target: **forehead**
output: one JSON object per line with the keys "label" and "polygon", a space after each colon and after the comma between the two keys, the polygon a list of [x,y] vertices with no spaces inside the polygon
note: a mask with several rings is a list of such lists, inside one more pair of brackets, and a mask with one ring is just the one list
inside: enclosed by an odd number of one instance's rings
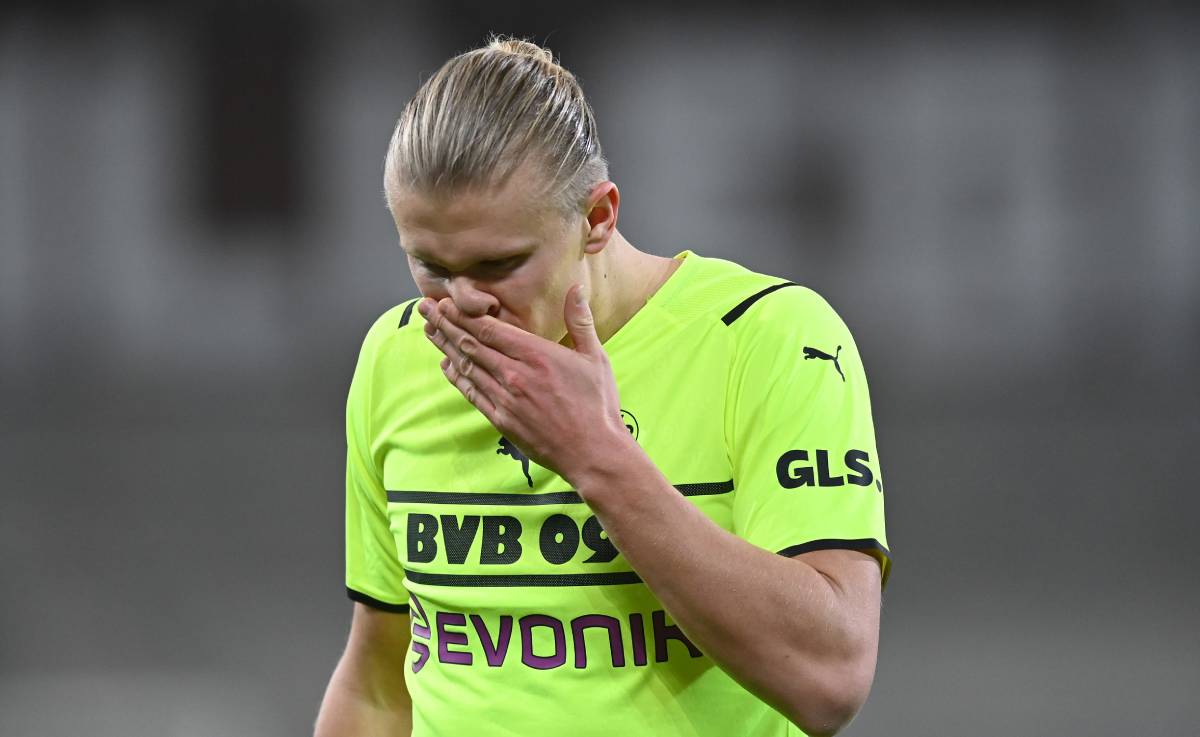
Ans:
{"label": "forehead", "polygon": [[499,188],[460,191],[435,195],[407,190],[396,193],[391,202],[391,211],[399,233],[402,247],[411,254],[450,266],[505,256],[556,235],[565,224],[551,206],[539,206],[536,195],[523,185],[523,178],[515,175]]}

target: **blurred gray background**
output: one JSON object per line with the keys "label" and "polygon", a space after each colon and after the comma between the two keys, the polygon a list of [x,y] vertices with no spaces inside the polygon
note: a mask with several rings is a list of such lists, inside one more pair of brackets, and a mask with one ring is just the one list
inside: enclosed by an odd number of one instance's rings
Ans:
{"label": "blurred gray background", "polygon": [[541,1],[512,12],[484,3],[6,3],[0,17],[0,736],[305,735],[347,634],[351,606],[342,589],[343,401],[361,337],[378,313],[415,293],[381,198],[382,153],[403,103],[441,62],[497,30],[546,42],[581,79],[599,116],[603,143],[622,193],[621,230],[638,247],[667,256],[686,247],[808,284],[826,296],[854,330],[871,379],[896,570],[885,595],[880,663],[871,699],[845,735],[1179,735],[1200,733],[1197,556],[1200,333],[1200,15],[1163,5],[1111,4],[1050,9],[996,3],[900,12],[879,2],[806,12],[754,1],[678,10],[623,1],[576,10]]}

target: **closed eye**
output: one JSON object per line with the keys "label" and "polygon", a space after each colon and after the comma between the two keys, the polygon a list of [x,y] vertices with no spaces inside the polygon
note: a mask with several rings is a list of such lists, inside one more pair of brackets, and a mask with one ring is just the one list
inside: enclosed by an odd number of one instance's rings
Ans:
{"label": "closed eye", "polygon": [[482,262],[477,266],[488,273],[501,273],[513,270],[521,265],[527,258],[524,254],[503,259]]}
{"label": "closed eye", "polygon": [[[520,267],[528,258],[528,254],[522,254],[501,259],[482,261],[466,270],[479,277],[490,278],[504,275]],[[432,276],[439,278],[448,278],[454,273],[442,266],[418,258],[412,257],[418,266]]]}
{"label": "closed eye", "polygon": [[418,265],[424,270],[434,276],[441,277],[449,276],[449,271],[442,267],[420,259],[415,259]]}

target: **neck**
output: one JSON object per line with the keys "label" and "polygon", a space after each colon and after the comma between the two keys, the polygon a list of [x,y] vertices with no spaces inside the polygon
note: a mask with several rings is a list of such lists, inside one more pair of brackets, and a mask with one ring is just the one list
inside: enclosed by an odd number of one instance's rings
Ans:
{"label": "neck", "polygon": [[589,281],[589,300],[595,320],[597,335],[602,343],[624,326],[661,286],[679,265],[680,261],[641,252],[616,231],[604,249],[588,263]]}

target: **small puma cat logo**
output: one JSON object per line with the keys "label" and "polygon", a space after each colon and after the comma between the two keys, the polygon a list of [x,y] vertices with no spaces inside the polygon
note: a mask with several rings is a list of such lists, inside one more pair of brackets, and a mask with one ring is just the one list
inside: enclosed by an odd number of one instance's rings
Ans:
{"label": "small puma cat logo", "polygon": [[838,360],[842,346],[837,346],[835,355],[830,355],[816,348],[803,346],[804,360],[819,359],[832,361],[843,382],[845,382],[845,377]]}
{"label": "small puma cat logo", "polygon": [[496,454],[505,455],[509,456],[521,464],[522,470],[530,488],[534,486],[529,471],[529,458],[507,438],[501,437],[499,441],[500,448],[496,450]]}

